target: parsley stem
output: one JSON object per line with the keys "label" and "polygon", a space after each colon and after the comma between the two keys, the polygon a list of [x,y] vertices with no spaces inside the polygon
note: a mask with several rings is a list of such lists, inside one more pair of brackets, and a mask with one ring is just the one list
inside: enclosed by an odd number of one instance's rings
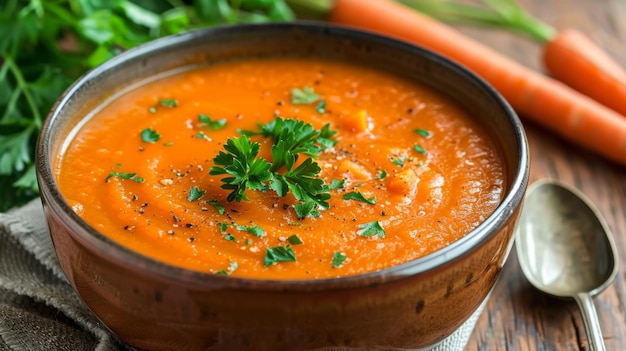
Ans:
{"label": "parsley stem", "polygon": [[42,125],[42,119],[36,103],[31,93],[19,67],[15,63],[12,57],[4,57],[4,65],[7,65],[9,69],[15,78],[19,89],[15,91],[21,91],[28,103],[30,109],[33,114],[35,124],[38,129],[40,129]]}

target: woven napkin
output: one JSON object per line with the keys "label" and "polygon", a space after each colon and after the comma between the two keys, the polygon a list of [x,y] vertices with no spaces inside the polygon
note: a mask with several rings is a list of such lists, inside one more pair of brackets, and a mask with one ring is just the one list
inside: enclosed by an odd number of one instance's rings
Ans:
{"label": "woven napkin", "polygon": [[[47,350],[61,350],[76,351],[85,350],[112,351],[133,349],[118,341],[81,302],[68,283],[58,263],[49,234],[40,200],[34,200],[25,206],[6,213],[0,213],[0,351],[26,350],[30,351]],[[431,350],[435,351],[450,351],[463,350],[467,342],[485,303],[451,336]]]}

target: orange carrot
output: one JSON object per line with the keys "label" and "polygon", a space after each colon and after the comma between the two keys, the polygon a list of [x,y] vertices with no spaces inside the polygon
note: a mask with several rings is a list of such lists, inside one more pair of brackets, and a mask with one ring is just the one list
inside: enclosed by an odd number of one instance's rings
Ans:
{"label": "orange carrot", "polygon": [[544,45],[543,60],[547,69],[553,77],[569,85],[575,89],[622,114],[626,117],[626,71],[611,57],[586,36],[578,31],[570,29],[560,31]]}
{"label": "orange carrot", "polygon": [[496,88],[523,117],[528,118],[569,140],[603,155],[621,164],[626,166],[626,118],[586,96],[551,78],[547,77],[508,58],[446,25],[390,0],[337,0],[330,14],[330,20],[335,23],[355,27],[380,33],[408,41],[444,55],[460,63],[476,73]]}

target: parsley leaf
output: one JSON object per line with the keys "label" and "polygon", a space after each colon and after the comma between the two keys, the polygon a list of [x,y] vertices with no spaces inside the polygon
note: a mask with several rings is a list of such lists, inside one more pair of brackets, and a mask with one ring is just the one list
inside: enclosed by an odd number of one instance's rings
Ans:
{"label": "parsley leaf", "polygon": [[396,165],[401,167],[404,166],[405,162],[406,156],[402,155],[400,156],[391,158],[391,162]]}
{"label": "parsley leaf", "polygon": [[375,235],[377,235],[382,238],[385,236],[385,231],[377,220],[375,221],[374,221],[358,225],[359,228],[361,229],[357,231],[357,234],[361,236],[368,237]]}
{"label": "parsley leaf", "polygon": [[430,132],[426,130],[418,128],[414,130],[414,133],[418,134],[424,137],[430,137]]}
{"label": "parsley leaf", "polygon": [[387,177],[387,172],[383,169],[379,169],[376,175],[377,179],[381,180]]}
{"label": "parsley leaf", "polygon": [[298,245],[303,244],[302,240],[296,235],[295,234],[290,236],[287,239],[287,241],[293,245]]}
{"label": "parsley leaf", "polygon": [[239,225],[235,224],[235,228],[240,231],[244,231],[249,233],[257,237],[262,237],[266,235],[266,232],[260,227],[255,225],[253,226],[249,226]]}
{"label": "parsley leaf", "polygon": [[270,248],[267,249],[264,259],[264,266],[270,266],[275,264],[279,262],[295,262],[296,260],[295,254],[291,246],[287,245],[286,247],[279,246]]}
{"label": "parsley leaf", "polygon": [[178,104],[177,100],[173,99],[160,99],[159,101],[158,99],[158,104],[162,106],[173,108],[178,106]]}
{"label": "parsley leaf", "polygon": [[140,134],[142,141],[148,143],[153,143],[157,142],[161,138],[160,134],[156,131],[149,128],[145,128],[147,129],[142,130]]}
{"label": "parsley leaf", "polygon": [[220,215],[224,214],[225,210],[225,207],[222,205],[216,200],[207,200],[206,203],[212,206],[217,210]]}
{"label": "parsley leaf", "polygon": [[333,255],[332,262],[332,268],[337,268],[341,266],[346,259],[347,257],[342,253],[338,251],[335,251]]}
{"label": "parsley leaf", "polygon": [[107,177],[105,178],[105,182],[108,182],[110,178],[116,177],[118,178],[130,180],[134,181],[138,183],[142,183],[144,182],[144,178],[140,177],[138,177],[136,173],[126,173],[111,171]]}
{"label": "parsley leaf", "polygon": [[424,148],[420,145],[419,144],[415,144],[413,147],[415,151],[423,155],[427,155],[427,153]]}
{"label": "parsley leaf", "polygon": [[239,137],[229,138],[224,146],[225,151],[220,151],[213,161],[217,166],[210,167],[210,175],[229,175],[221,180],[224,184],[220,187],[232,191],[227,198],[228,202],[235,201],[248,200],[245,192],[246,189],[255,190],[266,190],[265,182],[269,181],[272,177],[272,173],[268,170],[273,165],[261,158],[256,158],[260,149],[260,144],[256,142],[252,143],[246,135]]}
{"label": "parsley leaf", "polygon": [[334,179],[330,181],[332,182],[331,183],[328,187],[329,190],[342,189],[343,187],[344,189],[345,179],[338,180]]}
{"label": "parsley leaf", "polygon": [[211,120],[213,119],[209,116],[205,114],[199,114],[198,119],[198,120],[200,124],[208,126],[210,129],[214,130],[218,130],[223,128],[226,126],[227,120],[225,119]]}
{"label": "parsley leaf", "polygon": [[367,198],[366,199],[362,193],[357,191],[358,192],[350,192],[343,195],[342,194],[342,199],[347,200],[354,200],[364,202],[372,205],[376,204],[376,200],[375,197]]}
{"label": "parsley leaf", "polygon": [[191,202],[199,200],[206,192],[205,190],[202,190],[196,186],[193,186],[189,191],[187,198],[187,200]]}
{"label": "parsley leaf", "polygon": [[291,101],[294,104],[311,104],[320,99],[321,97],[320,95],[316,94],[312,88],[308,86],[305,86],[301,89],[297,88],[293,88],[291,91],[292,96]]}
{"label": "parsley leaf", "polygon": [[322,100],[321,102],[320,100],[316,107],[316,111],[320,114],[324,114],[326,111],[326,101]]}

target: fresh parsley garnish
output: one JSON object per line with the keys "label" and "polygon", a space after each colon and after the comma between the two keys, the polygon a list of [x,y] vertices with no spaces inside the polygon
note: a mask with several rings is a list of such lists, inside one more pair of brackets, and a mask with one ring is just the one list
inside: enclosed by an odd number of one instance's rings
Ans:
{"label": "fresh parsley garnish", "polygon": [[147,129],[142,130],[140,134],[142,141],[148,143],[153,143],[157,142],[161,138],[160,134],[156,131],[149,128],[145,128]]}
{"label": "fresh parsley garnish", "polygon": [[284,247],[282,246],[272,247],[267,249],[264,259],[264,266],[270,266],[279,262],[295,262],[296,260],[295,254],[291,246],[288,245]]}
{"label": "fresh parsley garnish", "polygon": [[376,204],[376,197],[366,198],[361,192],[355,191],[342,195],[342,199],[347,200],[354,200],[364,202],[372,205]]}
{"label": "fresh parsley garnish", "polygon": [[377,179],[381,180],[387,177],[387,172],[383,169],[379,169],[376,175]]}
{"label": "fresh parsley garnish", "polygon": [[320,114],[324,114],[326,111],[326,101],[322,100],[323,101],[319,101],[316,107],[316,111]]}
{"label": "fresh parsley garnish", "polygon": [[255,225],[253,226],[249,226],[239,225],[235,224],[235,228],[240,231],[243,231],[251,234],[257,237],[262,237],[266,235],[266,232],[260,227]]}
{"label": "fresh parsley garnish", "polygon": [[201,189],[196,186],[193,186],[189,191],[187,198],[187,200],[191,202],[199,200],[206,192],[206,191]]}
{"label": "fresh parsley garnish", "polygon": [[316,94],[312,88],[308,86],[304,86],[302,89],[296,88],[291,89],[291,102],[294,104],[311,104],[320,99],[321,97],[320,95]]}
{"label": "fresh parsley garnish", "polygon": [[216,200],[207,200],[206,203],[212,206],[217,210],[220,215],[224,214],[225,210],[225,207],[222,205]]}
{"label": "fresh parsley garnish", "polygon": [[159,101],[158,99],[158,104],[162,106],[173,108],[178,106],[178,104],[177,100],[173,99],[160,99]]}
{"label": "fresh parsley garnish", "polygon": [[368,237],[375,235],[377,235],[382,238],[385,236],[385,231],[377,220],[375,221],[374,221],[358,225],[358,229],[359,227],[361,229],[357,231],[357,234],[361,236]]}
{"label": "fresh parsley garnish", "polygon": [[210,129],[214,130],[218,130],[223,128],[226,126],[227,120],[225,119],[220,119],[214,120],[209,116],[205,114],[199,114],[198,119],[198,120],[200,124],[208,126]]}
{"label": "fresh parsley garnish", "polygon": [[228,275],[232,273],[237,270],[238,266],[238,263],[235,261],[231,261],[229,266],[228,269],[223,269],[216,272],[216,274],[221,275]]}
{"label": "fresh parsley garnish", "polygon": [[293,245],[298,245],[303,244],[302,240],[296,235],[295,234],[290,236],[287,239],[287,241]]}
{"label": "fresh parsley garnish", "polygon": [[332,178],[331,183],[328,187],[329,190],[341,189],[343,188],[345,183],[345,179],[337,180]]}
{"label": "fresh parsley garnish", "polygon": [[[299,203],[294,206],[298,218],[302,219],[310,215],[314,216],[318,214],[317,208],[326,209],[330,206],[327,201],[330,197],[328,186],[324,182],[319,176],[321,169],[317,163],[313,161],[325,148],[335,145],[336,141],[330,138],[337,132],[331,130],[328,124],[318,131],[310,124],[294,119],[283,119],[279,117],[269,123],[260,125],[260,131],[242,131],[242,137],[228,139],[224,147],[213,160],[216,166],[212,167],[210,171],[210,175],[228,175],[222,179],[222,188],[233,191],[227,197],[227,201],[236,201],[247,200],[246,190],[265,190],[269,188],[275,191],[279,196],[284,197],[290,191]],[[271,150],[272,159],[271,163],[257,156],[260,150],[260,144],[249,139],[253,135],[260,135],[271,138],[273,142]],[[302,155],[309,156],[296,166],[297,162]]]}
{"label": "fresh parsley garnish", "polygon": [[413,147],[415,151],[423,155],[427,155],[427,153],[425,149],[420,145],[415,143]]}
{"label": "fresh parsley garnish", "polygon": [[272,174],[269,170],[272,164],[266,161],[262,158],[257,158],[261,145],[257,142],[252,143],[246,135],[239,137],[229,138],[224,146],[224,151],[220,151],[213,161],[216,165],[210,169],[210,175],[228,175],[221,180],[224,184],[220,187],[232,191],[227,198],[228,202],[235,201],[248,200],[246,193],[246,189],[255,190],[266,190],[266,182],[272,179]]}
{"label": "fresh parsley garnish", "polygon": [[404,166],[405,162],[406,156],[402,155],[400,156],[391,158],[391,162],[396,165],[401,167]]}
{"label": "fresh parsley garnish", "polygon": [[224,237],[225,240],[236,242],[236,238],[231,234],[226,234]]}
{"label": "fresh parsley garnish", "polygon": [[338,251],[335,251],[333,255],[332,262],[332,268],[336,268],[340,267],[347,257],[342,253]]}
{"label": "fresh parsley garnish", "polygon": [[418,134],[424,137],[430,137],[430,132],[426,130],[418,128],[414,130],[414,133]]}
{"label": "fresh parsley garnish", "polygon": [[105,182],[108,182],[110,178],[116,177],[118,178],[130,180],[138,183],[142,183],[145,181],[143,177],[138,177],[136,173],[125,173],[121,172],[111,171],[107,177],[105,178]]}

